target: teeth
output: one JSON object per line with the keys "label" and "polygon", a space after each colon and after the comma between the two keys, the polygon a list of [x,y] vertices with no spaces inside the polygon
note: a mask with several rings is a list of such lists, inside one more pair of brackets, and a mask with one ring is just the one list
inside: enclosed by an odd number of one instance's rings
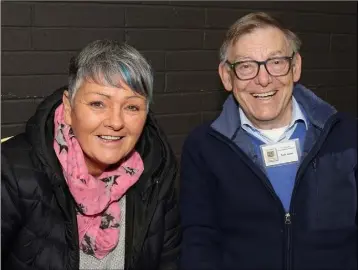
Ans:
{"label": "teeth", "polygon": [[253,94],[254,97],[266,97],[274,95],[276,92],[277,91],[271,91],[269,92],[268,92],[260,94]]}
{"label": "teeth", "polygon": [[102,139],[109,140],[118,140],[122,138],[121,136],[108,136],[102,135],[104,136],[98,136]]}

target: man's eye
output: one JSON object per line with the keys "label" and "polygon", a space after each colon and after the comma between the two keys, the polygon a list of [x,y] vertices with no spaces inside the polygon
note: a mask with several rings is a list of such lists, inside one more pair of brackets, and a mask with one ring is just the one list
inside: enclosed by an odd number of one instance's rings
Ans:
{"label": "man's eye", "polygon": [[97,101],[93,101],[95,102],[90,102],[90,106],[92,107],[99,108],[105,107],[104,106],[103,102]]}
{"label": "man's eye", "polygon": [[282,64],[284,61],[281,59],[274,59],[273,63],[276,65]]}

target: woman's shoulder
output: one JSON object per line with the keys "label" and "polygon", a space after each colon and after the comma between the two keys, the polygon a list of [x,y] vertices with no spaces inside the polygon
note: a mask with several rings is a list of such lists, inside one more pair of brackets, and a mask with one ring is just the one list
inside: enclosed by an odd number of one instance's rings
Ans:
{"label": "woman's shoulder", "polygon": [[24,167],[30,166],[31,160],[31,156],[32,146],[28,141],[24,132],[20,134],[9,138],[7,140],[1,143],[1,148],[2,162],[3,160],[12,165],[14,168],[19,166]]}
{"label": "woman's shoulder", "polygon": [[47,174],[42,168],[39,161],[33,151],[33,148],[26,138],[25,134],[19,134],[2,143],[1,146],[1,172],[3,184],[9,187],[15,187],[21,192],[24,197],[32,198],[34,190],[41,191],[47,190],[45,183],[49,181]]}

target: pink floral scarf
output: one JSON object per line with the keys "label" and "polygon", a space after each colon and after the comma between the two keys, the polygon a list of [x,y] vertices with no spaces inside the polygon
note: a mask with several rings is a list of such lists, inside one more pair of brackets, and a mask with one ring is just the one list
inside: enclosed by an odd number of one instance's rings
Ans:
{"label": "pink floral scarf", "polygon": [[77,204],[77,217],[80,247],[84,253],[91,255],[99,259],[103,258],[117,246],[119,237],[119,231],[120,209],[118,201],[133,184],[138,180],[144,169],[143,161],[138,153],[134,151],[119,167],[114,170],[102,173],[97,179],[89,174],[84,158],[82,150],[70,127],[64,123],[64,108],[62,103],[56,110],[54,119],[55,131],[54,149],[62,166],[64,175],[68,185],[69,189]]}

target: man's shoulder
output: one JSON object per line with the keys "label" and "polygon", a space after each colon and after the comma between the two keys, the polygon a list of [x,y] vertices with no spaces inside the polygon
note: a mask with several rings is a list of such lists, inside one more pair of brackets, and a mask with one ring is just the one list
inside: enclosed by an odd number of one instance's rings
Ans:
{"label": "man's shoulder", "polygon": [[210,133],[214,130],[211,126],[211,122],[207,122],[195,127],[188,135],[185,139],[184,142],[182,149],[182,153],[186,153],[189,152],[192,154],[196,153],[196,154],[205,152],[209,151],[210,153],[209,149],[212,149],[213,139],[212,141],[213,135],[212,137]]}
{"label": "man's shoulder", "polygon": [[357,133],[357,130],[358,118],[348,113],[342,112],[338,112],[336,113],[336,117],[338,120],[338,124],[336,127],[336,129],[345,130],[349,130],[353,133]]}
{"label": "man's shoulder", "polygon": [[213,123],[211,122],[206,122],[196,127],[190,132],[185,141],[187,142],[185,143],[196,143],[194,144],[200,143],[206,140],[209,134],[209,133],[212,129],[211,124]]}
{"label": "man's shoulder", "polygon": [[341,112],[337,112],[335,116],[332,116],[336,119],[333,122],[333,126],[330,127],[326,126],[328,133],[326,139],[325,144],[328,148],[330,153],[346,151],[346,150],[350,149],[355,152],[357,151],[357,127],[358,119],[355,117],[346,113]]}

